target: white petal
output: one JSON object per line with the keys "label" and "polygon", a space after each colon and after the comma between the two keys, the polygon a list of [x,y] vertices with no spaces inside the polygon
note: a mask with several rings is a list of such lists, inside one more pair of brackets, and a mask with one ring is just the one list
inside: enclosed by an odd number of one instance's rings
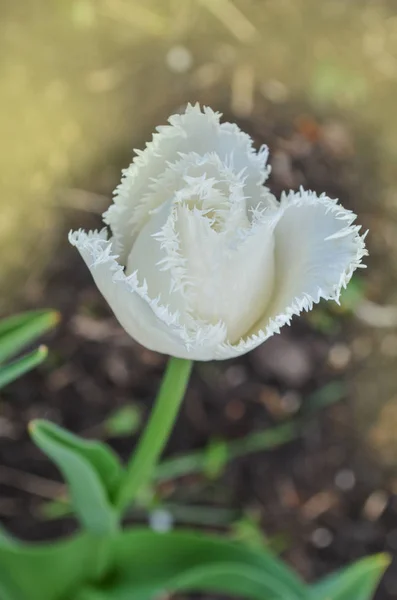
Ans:
{"label": "white petal", "polygon": [[202,322],[218,326],[222,323],[226,328],[228,341],[233,344],[246,334],[263,313],[271,294],[273,283],[273,250],[274,242],[272,232],[274,221],[261,212],[261,219],[252,223],[247,214],[245,198],[242,194],[241,181],[223,172],[223,167],[216,156],[209,155],[206,159],[189,155],[190,163],[182,182],[184,186],[176,192],[174,201],[169,200],[156,209],[140,232],[128,258],[126,271],[127,275],[135,271],[140,282],[147,282],[149,297],[159,296],[161,302],[180,314],[180,322],[190,330]]}
{"label": "white petal", "polygon": [[[170,198],[155,209],[151,209],[150,217],[140,230],[127,260],[126,274],[129,275],[135,271],[141,283],[145,280],[148,286],[148,294],[152,297],[160,296],[161,304],[170,305],[172,312],[179,311],[183,323],[189,328],[189,308],[185,292],[188,284],[187,269],[187,260],[184,254],[186,248],[181,248],[178,218],[179,208],[182,204],[194,209],[196,213],[205,215],[205,222],[222,228],[228,220],[233,219],[227,226],[237,228],[241,223],[232,216],[238,213],[237,218],[244,214],[244,226],[250,225],[246,215],[246,203],[242,191],[243,184],[239,177],[225,168],[216,154],[199,155],[189,152],[178,163],[171,164],[165,173],[166,177],[159,180],[159,190],[155,189],[156,197],[162,193],[164,178],[170,179],[169,170],[174,174],[173,190],[169,192]],[[201,253],[201,246],[195,246],[195,240],[193,236],[189,244],[189,252],[193,244],[194,252]]]}
{"label": "white petal", "polygon": [[273,251],[274,243],[271,220],[266,220],[252,228],[246,216],[240,216],[239,222],[230,225],[232,228],[219,232],[211,228],[208,218],[196,211],[190,210],[185,206],[181,206],[178,211],[177,220],[177,228],[180,238],[181,253],[186,262],[185,266],[190,284],[187,289],[188,306],[193,314],[210,323],[223,322],[226,326],[228,340],[231,344],[241,339],[251,328],[264,312],[272,292],[274,272]]}
{"label": "white petal", "polygon": [[353,224],[356,219],[356,215],[338,204],[336,200],[331,199],[324,195],[318,197],[315,193],[302,191],[282,197],[281,202],[282,215],[275,230],[276,244],[276,267],[280,275],[277,298],[273,301],[280,306],[290,304],[295,297],[303,308],[309,309],[322,298],[329,300],[339,300],[341,289],[346,287],[355,269],[360,266],[363,257],[368,254],[365,248],[364,239],[359,233],[361,228]]}
{"label": "white petal", "polygon": [[234,346],[226,345],[219,350],[218,357],[225,358],[247,352],[260,344],[273,334],[278,332],[283,325],[289,324],[293,315],[297,315],[304,310],[310,310],[321,298],[338,301],[342,287],[346,287],[355,269],[361,265],[362,258],[368,254],[365,248],[364,237],[359,235],[360,227],[353,224],[357,216],[340,206],[336,201],[324,196],[318,197],[315,193],[302,191],[283,197],[281,201],[279,220],[275,228],[275,269],[276,277],[274,294],[264,315],[258,322],[247,338]]}
{"label": "white petal", "polygon": [[72,245],[76,246],[89,268],[97,286],[107,301],[123,328],[137,341],[148,348],[159,352],[183,358],[190,358],[194,360],[211,360],[215,354],[215,349],[227,338],[223,325],[214,326],[198,323],[189,331],[180,322],[178,313],[172,313],[167,306],[161,305],[158,298],[152,298],[148,295],[146,283],[140,284],[136,272],[126,276],[114,253],[112,240],[108,240],[106,228],[99,232],[95,231],[86,233],[81,230],[69,233],[69,240]]}
{"label": "white petal", "polygon": [[272,197],[263,185],[269,171],[266,167],[267,149],[263,148],[258,154],[253,150],[251,138],[240,130],[236,125],[228,123],[219,124],[220,114],[206,107],[203,113],[198,105],[193,106],[189,105],[184,114],[172,116],[169,120],[170,125],[158,128],[158,133],[154,134],[152,142],[148,143],[146,149],[138,154],[129,168],[124,171],[122,181],[116,190],[113,204],[104,215],[105,222],[110,225],[115,239],[115,250],[119,253],[121,263],[125,264],[126,259],[131,250],[135,235],[142,225],[142,215],[146,216],[149,209],[154,207],[148,201],[152,192],[152,185],[165,171],[168,163],[176,161],[181,154],[193,152],[203,155],[209,152],[214,152],[237,173],[243,171],[246,179],[245,194],[249,199],[250,206],[255,208],[260,202],[273,203]]}

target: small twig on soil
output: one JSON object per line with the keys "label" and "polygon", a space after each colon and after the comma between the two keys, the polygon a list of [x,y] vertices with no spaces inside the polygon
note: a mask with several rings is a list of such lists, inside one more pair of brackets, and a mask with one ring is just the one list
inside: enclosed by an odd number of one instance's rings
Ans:
{"label": "small twig on soil", "polygon": [[377,304],[368,300],[362,300],[355,310],[356,317],[366,324],[373,327],[380,328],[391,328],[397,326],[397,306],[393,305],[385,305],[385,306]]}
{"label": "small twig on soil", "polygon": [[5,466],[0,466],[0,483],[13,487],[44,498],[48,498],[52,500],[61,498],[66,495],[66,485],[55,481],[51,480],[29,473]]}

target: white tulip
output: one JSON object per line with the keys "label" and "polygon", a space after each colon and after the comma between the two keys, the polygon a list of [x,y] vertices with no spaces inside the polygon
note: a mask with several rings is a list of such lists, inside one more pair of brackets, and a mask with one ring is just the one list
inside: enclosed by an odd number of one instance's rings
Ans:
{"label": "white tulip", "polygon": [[263,184],[269,173],[266,163],[268,152],[265,146],[255,153],[251,138],[234,124],[220,122],[220,115],[209,108],[189,105],[184,114],[172,115],[167,126],[159,127],[144,151],[138,151],[133,163],[124,171],[122,181],[115,192],[114,202],[103,217],[111,232],[110,239],[106,227],[100,231],[71,233],[69,239],[82,255],[97,285],[121,324],[132,337],[150,349],[178,357],[198,360],[227,359],[250,351],[275,333],[303,310],[308,310],[322,298],[336,300],[367,252],[358,226],[352,224],[357,216],[326,196],[303,190],[282,195],[278,203]]}

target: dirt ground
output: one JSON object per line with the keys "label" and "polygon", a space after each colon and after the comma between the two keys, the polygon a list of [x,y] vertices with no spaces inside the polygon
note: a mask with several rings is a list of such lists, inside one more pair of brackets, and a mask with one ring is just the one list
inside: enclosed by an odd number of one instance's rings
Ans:
{"label": "dirt ground", "polygon": [[[196,364],[185,402],[167,449],[168,456],[206,447],[211,441],[239,439],[253,431],[266,430],[300,418],[300,437],[268,452],[263,451],[233,460],[215,476],[189,475],[162,483],[156,489],[159,505],[173,513],[176,527],[182,523],[246,537],[253,543],[263,543],[265,537],[306,580],[314,580],[362,556],[385,550],[397,556],[397,499],[389,473],[382,469],[362,441],[354,424],[357,406],[352,400],[351,382],[356,367],[350,356],[356,352],[354,318],[350,311],[321,306],[312,314],[294,320],[292,325],[245,357],[220,363]],[[111,411],[131,403],[146,419],[165,365],[165,358],[140,347],[120,328],[98,292],[77,252],[65,241],[68,228],[100,226],[99,214],[68,210],[59,233],[59,243],[42,284],[27,291],[26,306],[50,306],[62,312],[62,323],[48,340],[51,355],[45,365],[4,390],[0,411],[0,516],[5,525],[18,536],[30,540],[55,538],[71,531],[76,525],[70,518],[49,518],[42,505],[64,494],[57,471],[30,442],[25,425],[34,417],[48,418],[84,436],[105,438],[126,459],[139,435],[110,437],[104,424]],[[298,108],[285,119],[255,116],[241,125],[260,143],[270,144],[273,169],[269,185],[277,195],[282,189],[303,186],[338,197],[344,205],[359,212],[356,198],[371,198],[371,189],[361,183],[361,173],[368,169],[364,159],[357,159],[355,140],[345,122],[332,117],[316,119]],[[377,600],[397,598],[397,565],[390,568],[376,596]],[[368,226],[369,205],[359,221]],[[147,520],[145,510],[131,519]],[[313,405],[331,404],[313,412]]]}

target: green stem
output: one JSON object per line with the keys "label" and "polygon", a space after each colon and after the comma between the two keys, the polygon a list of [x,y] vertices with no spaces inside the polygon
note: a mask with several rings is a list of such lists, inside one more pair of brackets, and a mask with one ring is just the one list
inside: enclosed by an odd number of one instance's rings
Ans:
{"label": "green stem", "polygon": [[157,398],[148,423],[139,441],[138,446],[131,456],[123,484],[120,489],[117,501],[117,505],[121,513],[125,510],[145,483],[150,480],[154,468],[167,442],[182,402],[189,379],[192,367],[192,361],[180,359],[171,357],[169,361],[166,370]]}

